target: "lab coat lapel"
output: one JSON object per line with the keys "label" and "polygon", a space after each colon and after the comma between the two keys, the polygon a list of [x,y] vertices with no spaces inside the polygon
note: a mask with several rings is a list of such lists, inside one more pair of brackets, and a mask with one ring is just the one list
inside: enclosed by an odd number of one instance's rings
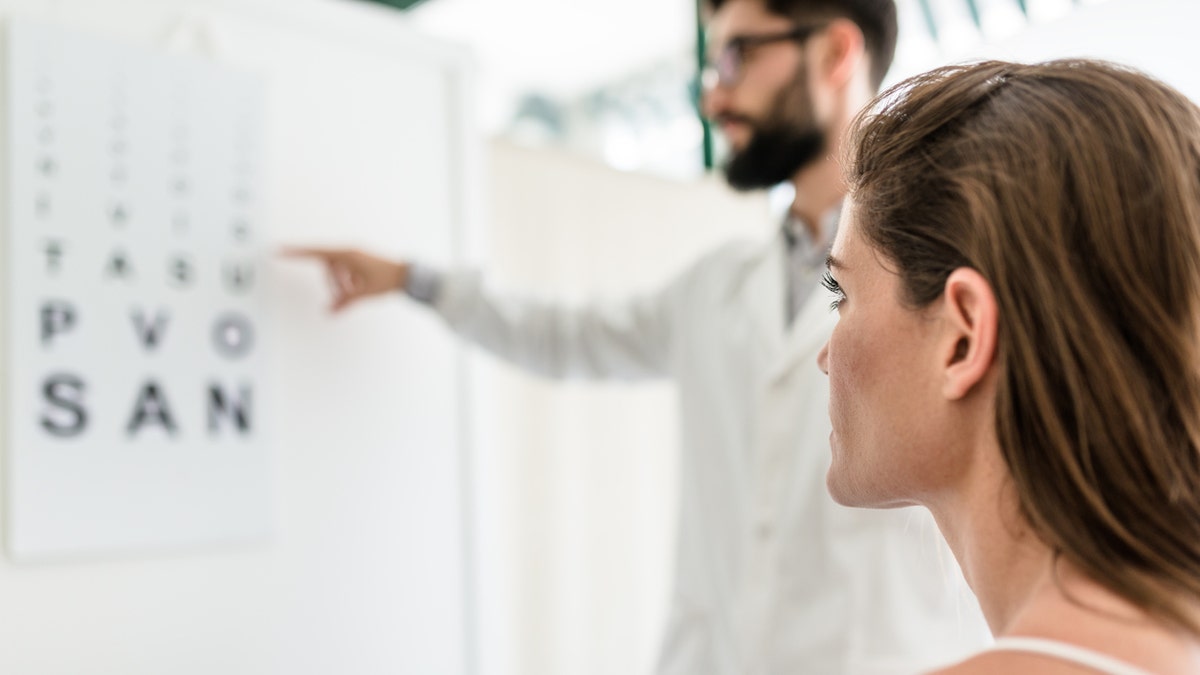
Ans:
{"label": "lab coat lapel", "polygon": [[[770,241],[764,252],[746,271],[742,290],[734,295],[749,308],[749,320],[758,344],[767,358],[765,363],[775,363],[784,347],[786,327],[784,321],[784,246],[781,233]],[[744,303],[747,298],[751,301]]]}
{"label": "lab coat lapel", "polygon": [[829,308],[834,296],[823,287],[818,285],[811,290],[807,299],[792,324],[783,343],[778,359],[770,371],[770,380],[773,381],[785,375],[802,360],[810,360],[809,366],[816,370],[815,358],[819,350],[827,339],[837,319],[836,313]]}

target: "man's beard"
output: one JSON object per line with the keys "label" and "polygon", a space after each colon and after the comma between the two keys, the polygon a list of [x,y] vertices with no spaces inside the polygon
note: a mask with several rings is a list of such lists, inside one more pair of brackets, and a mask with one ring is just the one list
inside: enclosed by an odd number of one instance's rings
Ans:
{"label": "man's beard", "polygon": [[802,168],[817,160],[825,150],[826,134],[817,124],[807,85],[807,78],[802,68],[790,87],[781,91],[768,114],[760,121],[740,116],[743,122],[750,125],[753,131],[749,141],[743,149],[732,154],[725,167],[726,180],[732,188],[743,191],[768,188],[788,180]]}
{"label": "man's beard", "polygon": [[816,160],[822,153],[825,147],[825,134],[819,129],[776,128],[757,130],[745,148],[732,156],[725,166],[725,176],[729,185],[735,189],[745,191],[768,188],[788,180],[802,168]]}

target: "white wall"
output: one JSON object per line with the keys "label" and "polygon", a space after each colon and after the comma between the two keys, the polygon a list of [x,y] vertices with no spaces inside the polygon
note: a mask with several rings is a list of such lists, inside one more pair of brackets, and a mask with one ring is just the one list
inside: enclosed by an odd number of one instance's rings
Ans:
{"label": "white wall", "polygon": [[924,52],[922,57],[906,61],[901,70],[893,69],[893,79],[908,76],[944,63],[979,58],[997,58],[1027,62],[1070,57],[1082,57],[1108,59],[1142,69],[1168,82],[1195,100],[1200,100],[1200,73],[1194,66],[1197,57],[1196,27],[1200,21],[1200,4],[1191,0],[1093,0],[1051,20],[1032,23],[1010,37],[942,52]]}
{"label": "white wall", "polygon": [[[480,557],[486,566],[481,577],[483,672],[489,675],[600,675],[650,673],[663,625],[674,546],[678,448],[673,387],[669,384],[556,384],[531,377],[478,355],[471,365],[476,374]],[[495,141],[489,148],[491,254],[486,266],[497,284],[568,301],[656,287],[712,246],[736,237],[760,237],[772,227],[764,194],[735,195],[717,178],[685,183],[620,172],[568,153],[525,149]]]}
{"label": "white wall", "polygon": [[1028,61],[1074,56],[1108,59],[1140,68],[1176,87],[1194,100],[1200,101],[1200,73],[1195,66],[1197,55],[1196,31],[1200,21],[1200,4],[1191,0],[1111,0],[1107,3],[1084,7],[1069,17],[1034,28],[986,53],[1004,58]]}
{"label": "white wall", "polygon": [[[271,540],[249,545],[22,565],[0,559],[0,672],[24,675],[97,675],[470,673],[468,545],[464,533],[460,415],[464,401],[459,353],[433,322],[399,300],[374,303],[333,322],[325,313],[326,289],[315,267],[278,261],[262,251],[272,312],[264,318],[268,366],[262,405],[272,444],[274,529]],[[400,248],[438,261],[456,257],[456,231],[478,219],[476,196],[460,188],[479,179],[472,149],[480,144],[461,127],[470,104],[464,55],[410,33],[395,12],[343,0],[82,0],[66,1],[0,0],[0,18],[17,13],[127,42],[190,53],[262,74],[267,86],[265,157],[266,240],[271,244],[345,242],[394,253]]]}

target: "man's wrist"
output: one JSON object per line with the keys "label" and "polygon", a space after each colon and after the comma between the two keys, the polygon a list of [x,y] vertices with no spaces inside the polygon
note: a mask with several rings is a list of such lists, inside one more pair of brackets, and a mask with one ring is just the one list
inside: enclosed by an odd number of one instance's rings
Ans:
{"label": "man's wrist", "polygon": [[407,263],[407,272],[404,278],[401,290],[411,298],[424,304],[431,305],[435,303],[442,287],[442,275],[439,270],[419,263]]}

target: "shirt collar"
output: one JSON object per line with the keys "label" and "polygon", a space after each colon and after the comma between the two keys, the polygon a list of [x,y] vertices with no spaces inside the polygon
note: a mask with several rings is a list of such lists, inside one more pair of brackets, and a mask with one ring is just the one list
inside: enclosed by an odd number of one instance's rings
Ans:
{"label": "shirt collar", "polygon": [[821,236],[819,241],[815,241],[804,220],[788,211],[783,216],[781,226],[789,251],[806,258],[816,253],[820,253],[823,263],[823,258],[833,241],[840,218],[840,204],[835,208],[830,210],[823,218],[822,225],[819,229]]}

